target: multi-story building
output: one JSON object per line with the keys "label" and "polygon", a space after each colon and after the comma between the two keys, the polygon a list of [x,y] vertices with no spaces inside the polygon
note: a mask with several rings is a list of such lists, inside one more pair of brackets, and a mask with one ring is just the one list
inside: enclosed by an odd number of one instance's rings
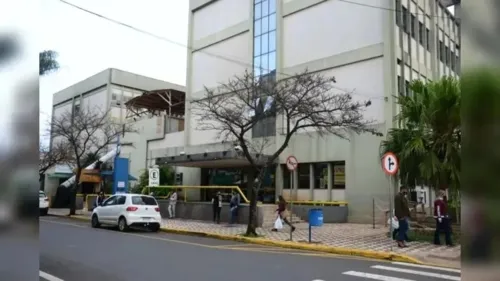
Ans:
{"label": "multi-story building", "polygon": [[[457,76],[460,71],[460,26],[440,0],[241,0],[190,0],[186,108],[186,121],[183,144],[158,150],[152,154],[164,162],[184,166],[185,184],[197,185],[201,184],[240,183],[246,181],[244,172],[236,172],[229,168],[244,167],[246,163],[231,158],[233,146],[216,138],[215,132],[198,130],[196,118],[192,115],[190,101],[202,98],[205,86],[211,88],[248,69],[261,76],[274,70],[278,79],[306,69],[335,76],[340,90],[353,92],[354,98],[372,101],[372,105],[365,113],[366,118],[376,120],[376,127],[383,133],[394,126],[393,119],[397,111],[394,95],[409,94],[408,83],[415,79],[430,80],[445,75]],[[333,136],[325,136],[300,134],[295,136],[266,183],[274,195],[282,194],[297,200],[346,200],[349,204],[350,221],[364,221],[371,217],[374,197],[378,208],[387,208],[389,184],[380,167],[379,147],[381,138],[367,135],[352,135],[349,142]],[[283,165],[288,155],[295,155],[300,163],[296,172],[290,174]],[[279,143],[279,123],[265,133]],[[290,193],[290,176],[295,178],[294,192]]]}
{"label": "multi-story building", "polygon": [[[182,86],[120,70],[110,68],[96,74],[84,80],[58,92],[53,95],[53,104],[52,115],[54,119],[67,112],[77,112],[86,108],[90,110],[96,109],[110,113],[110,117],[117,123],[131,123],[137,133],[128,133],[119,141],[123,144],[131,144],[122,147],[120,155],[129,159],[129,173],[138,179],[143,170],[150,166],[152,160],[148,158],[148,152],[155,143],[161,143],[168,133],[182,131],[184,120],[180,118],[168,118],[164,115],[160,116],[150,116],[145,115],[138,117],[135,121],[131,118],[127,118],[127,110],[124,104],[133,98],[153,90],[170,89],[185,93],[184,86]],[[72,171],[65,165],[56,165],[46,172],[45,185],[45,191],[52,195],[60,184],[72,175]],[[57,141],[51,138],[51,142]]]}

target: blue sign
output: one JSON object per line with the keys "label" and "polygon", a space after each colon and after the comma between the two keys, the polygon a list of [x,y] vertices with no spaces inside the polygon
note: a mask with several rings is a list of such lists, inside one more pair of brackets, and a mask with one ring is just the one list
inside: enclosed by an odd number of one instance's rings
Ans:
{"label": "blue sign", "polygon": [[323,210],[321,209],[310,209],[308,218],[310,226],[318,227],[323,225]]}
{"label": "blue sign", "polygon": [[113,180],[113,194],[120,193],[125,193],[128,191],[129,179],[129,162],[128,158],[115,157],[114,161]]}

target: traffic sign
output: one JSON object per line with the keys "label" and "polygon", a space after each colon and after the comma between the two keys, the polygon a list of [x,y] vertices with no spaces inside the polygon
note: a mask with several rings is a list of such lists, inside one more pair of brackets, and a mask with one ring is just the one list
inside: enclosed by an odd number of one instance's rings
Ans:
{"label": "traffic sign", "polygon": [[388,175],[392,176],[396,174],[399,168],[399,164],[397,158],[394,153],[388,152],[383,155],[382,160],[382,167],[385,173]]}
{"label": "traffic sign", "polygon": [[289,156],[286,160],[286,165],[289,171],[294,171],[298,166],[298,160],[293,156]]}
{"label": "traffic sign", "polygon": [[148,186],[159,186],[160,184],[160,175],[159,168],[150,168],[149,171],[149,179]]}

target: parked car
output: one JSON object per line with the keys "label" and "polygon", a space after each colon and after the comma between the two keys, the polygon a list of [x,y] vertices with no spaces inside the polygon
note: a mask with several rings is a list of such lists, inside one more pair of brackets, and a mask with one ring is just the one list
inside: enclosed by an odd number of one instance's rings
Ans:
{"label": "parked car", "polygon": [[156,233],[160,229],[161,221],[160,208],[155,198],[149,195],[135,194],[117,194],[108,198],[99,206],[93,209],[92,214],[91,225],[95,228],[100,227],[101,224],[117,226],[120,231],[126,231],[130,228],[137,228],[141,227],[146,228]]}
{"label": "parked car", "polygon": [[49,206],[49,200],[48,198],[43,191],[40,190],[39,193],[39,204],[40,216],[44,216],[48,214]]}

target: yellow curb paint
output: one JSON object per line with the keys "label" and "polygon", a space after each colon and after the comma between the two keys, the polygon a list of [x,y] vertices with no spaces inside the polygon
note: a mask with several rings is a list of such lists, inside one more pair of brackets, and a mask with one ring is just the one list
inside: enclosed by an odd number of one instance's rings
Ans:
{"label": "yellow curb paint", "polygon": [[[162,232],[178,234],[191,235],[217,239],[222,240],[234,241],[273,247],[284,248],[299,250],[319,252],[347,256],[356,256],[373,259],[402,262],[425,265],[426,264],[415,258],[406,255],[390,252],[381,252],[369,250],[364,250],[347,248],[343,248],[321,245],[313,245],[287,241],[279,241],[260,238],[252,238],[240,236],[218,234],[177,229],[165,228],[160,228]],[[55,216],[86,221],[90,221],[89,217],[76,215],[74,216],[54,215]]]}

